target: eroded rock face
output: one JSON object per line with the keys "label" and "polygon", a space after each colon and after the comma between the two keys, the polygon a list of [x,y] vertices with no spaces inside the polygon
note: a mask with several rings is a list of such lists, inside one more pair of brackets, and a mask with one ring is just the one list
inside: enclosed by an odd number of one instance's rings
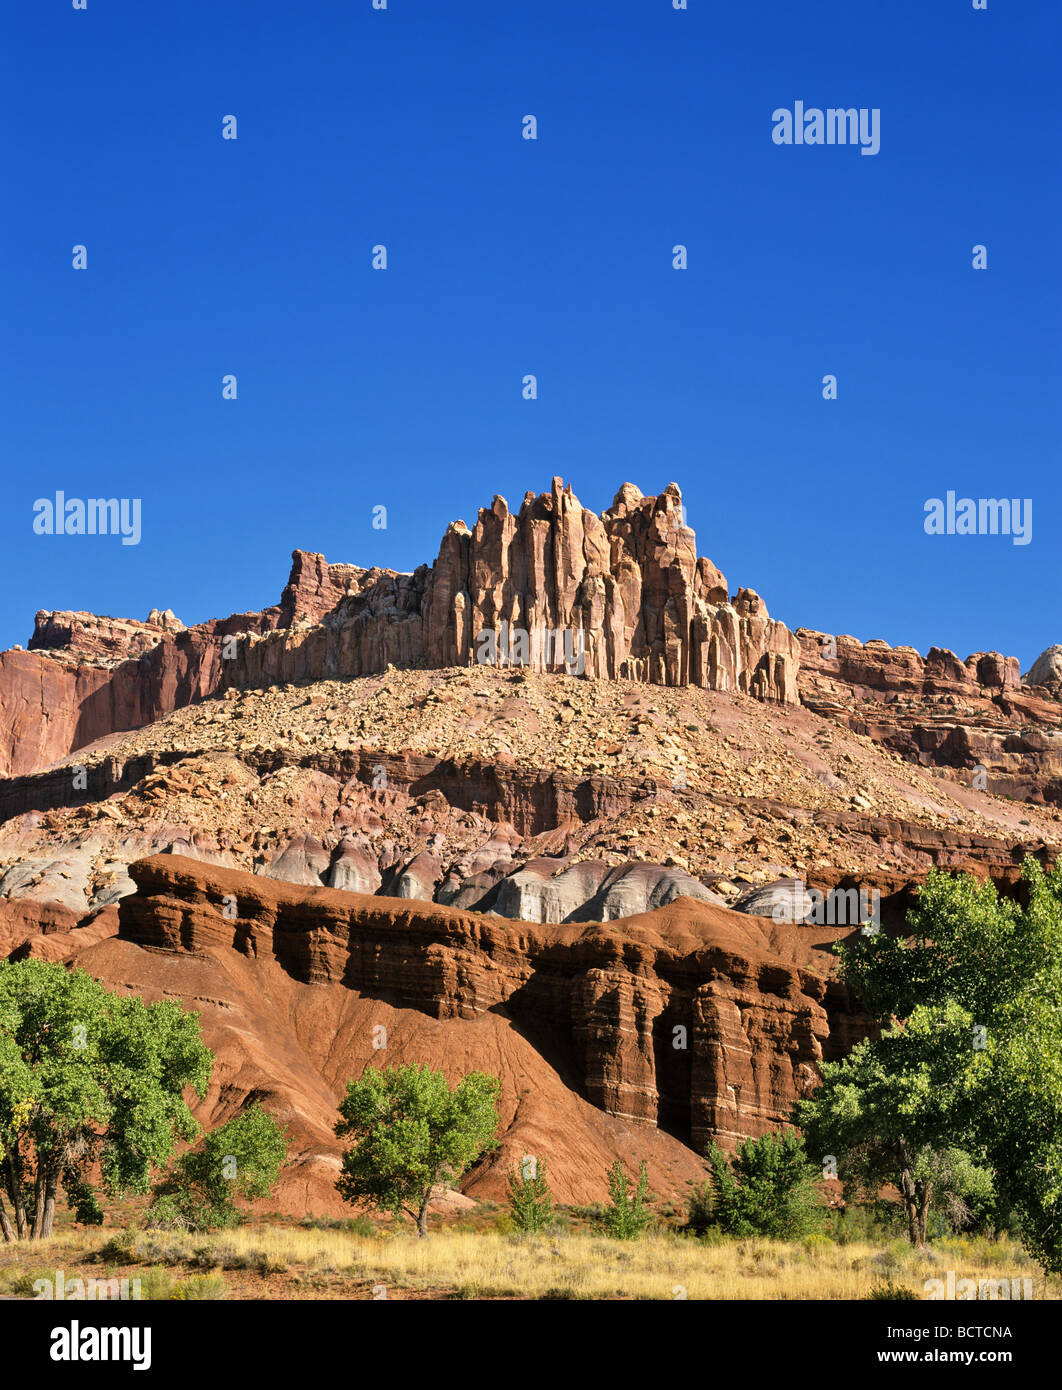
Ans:
{"label": "eroded rock face", "polygon": [[408,574],[327,565],[322,557],[296,554],[292,580],[282,604],[283,627],[248,640],[222,674],[225,682],[243,686],[381,672],[387,665],[445,667],[476,664],[524,666],[532,670],[739,691],[766,700],[795,701],[799,646],[784,625],[771,620],[760,596],[744,588],[729,602],[725,580],[710,562],[696,557],[694,533],[684,523],[679,488],[672,483],[659,497],[645,497],[628,483],[601,517],[582,507],[570,489],[556,479],[550,494],[528,494],[515,515],[501,496],[481,512],[472,530],[459,520],[449,527],[434,565]]}
{"label": "eroded rock face", "polygon": [[101,664],[124,661],[135,655],[141,655],[156,646],[164,633],[184,631],[183,625],[170,610],[162,611],[153,608],[146,622],[105,617],[85,612],[38,611],[34,631],[28,645],[30,650],[49,650],[60,651],[73,658],[90,660]]}
{"label": "eroded rock face", "polygon": [[[119,904],[119,939],[152,952],[224,960],[231,954],[263,965],[275,962],[291,980],[314,986],[339,984],[359,997],[380,998],[446,1023],[456,1056],[461,1054],[462,1027],[490,1015],[507,1020],[552,1058],[569,1058],[573,1083],[591,1104],[618,1120],[666,1131],[700,1151],[711,1137],[726,1144],[784,1123],[795,1098],[812,1083],[836,1014],[849,1040],[863,1027],[838,986],[828,978],[830,933],[757,921],[707,902],[684,898],[621,923],[534,927],[431,904],[305,888],[167,855],[139,861],[130,870],[138,890]],[[225,900],[236,903],[236,917],[223,913]],[[365,1061],[371,1058],[372,1039],[364,1039]]]}
{"label": "eroded rock face", "polygon": [[1030,669],[1022,678],[1024,684],[1031,687],[1046,687],[1056,693],[1062,685],[1062,645],[1054,644],[1041,653]]}
{"label": "eroded rock face", "polygon": [[584,507],[556,478],[549,493],[528,494],[516,515],[499,496],[470,529],[460,520],[448,527],[435,563],[408,574],[329,563],[320,555],[297,551],[279,606],[184,628],[170,611],[153,610],[147,623],[77,613],[39,612],[30,650],[0,653],[0,774],[32,772],[110,733],[134,729],[220,689],[373,674],[389,666],[433,668],[472,665],[486,656],[493,664],[524,664],[533,670],[739,691],[767,701],[796,701],[799,645],[783,624],[772,621],[759,595],[744,588],[729,602],[724,578],[707,559],[697,559],[694,534],[684,523],[679,488],[672,483],[659,497],[645,497],[628,483],[601,517]]}
{"label": "eroded rock face", "polygon": [[[71,752],[115,732],[138,728],[176,709],[199,701],[219,687],[221,681],[223,638],[268,623],[265,614],[241,615],[177,631],[138,623],[109,626],[107,654],[87,655],[83,645],[90,640],[81,626],[70,627],[72,646],[51,648],[43,644],[69,630],[61,623],[53,625],[50,618],[75,615],[37,615],[42,645],[28,652],[16,649],[0,652],[0,773],[15,776],[46,767]],[[119,642],[129,640],[123,656]]]}
{"label": "eroded rock face", "polygon": [[743,587],[730,599],[725,579],[708,560],[698,557],[675,484],[651,498],[627,483],[601,516],[584,508],[557,478],[548,494],[528,493],[516,513],[498,496],[469,529],[461,520],[448,527],[435,562],[410,574],[329,563],[322,556],[298,550],[279,605],[184,628],[169,611],[153,610],[145,623],[75,613],[39,613],[30,651],[0,652],[0,776],[33,772],[115,732],[136,729],[210,695],[407,669],[475,668],[480,658],[545,670],[742,694],[786,706],[798,702],[918,764],[962,770],[981,789],[1033,803],[1062,806],[1062,751],[1057,648],[1044,653],[1022,682],[1015,659],[984,651],[965,658],[935,647],[923,658],[915,649],[801,630],[795,635],[770,618],[758,594]]}
{"label": "eroded rock face", "polygon": [[891,647],[880,639],[863,644],[848,636],[831,637],[818,631],[797,629],[801,649],[800,690],[802,702],[814,712],[844,724],[914,763],[963,770],[975,788],[1039,804],[1062,805],[1062,738],[1058,737],[1061,686],[1053,681],[1052,672],[1062,667],[1057,648],[1048,649],[1023,678],[1016,659],[996,652],[977,652],[963,660],[947,649],[932,647],[924,658],[911,647]]}

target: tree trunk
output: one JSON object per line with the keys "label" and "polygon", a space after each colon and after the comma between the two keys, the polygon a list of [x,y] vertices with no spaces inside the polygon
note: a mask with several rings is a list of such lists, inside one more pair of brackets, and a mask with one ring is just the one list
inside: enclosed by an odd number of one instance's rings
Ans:
{"label": "tree trunk", "polygon": [[931,1180],[926,1180],[922,1185],[919,1204],[918,1224],[919,1232],[918,1249],[924,1249],[927,1244],[927,1223],[933,1187]]}
{"label": "tree trunk", "polygon": [[41,1238],[44,1215],[46,1175],[47,1171],[47,1158],[38,1151],[37,1156],[37,1166],[34,1184],[34,1212],[31,1239],[36,1240]]}
{"label": "tree trunk", "polygon": [[58,1164],[53,1164],[49,1169],[46,1179],[45,1188],[43,1214],[41,1226],[41,1238],[47,1238],[52,1235],[59,1174]]}
{"label": "tree trunk", "polygon": [[431,1192],[430,1186],[425,1192],[420,1208],[418,1220],[418,1236],[421,1238],[427,1238],[428,1234],[427,1220],[428,1210],[428,1205]]}
{"label": "tree trunk", "polygon": [[26,1239],[28,1234],[28,1226],[20,1179],[20,1166],[16,1163],[15,1154],[9,1150],[4,1161],[4,1174],[5,1180],[14,1211],[19,1241]]}
{"label": "tree trunk", "polygon": [[901,1191],[908,1228],[909,1242],[917,1248],[920,1246],[919,1235],[919,1212],[915,1184],[909,1169],[905,1167],[902,1172],[901,1179]]}
{"label": "tree trunk", "polygon": [[5,1243],[12,1243],[15,1239],[15,1235],[4,1203],[2,1195],[0,1195],[0,1233],[2,1233]]}

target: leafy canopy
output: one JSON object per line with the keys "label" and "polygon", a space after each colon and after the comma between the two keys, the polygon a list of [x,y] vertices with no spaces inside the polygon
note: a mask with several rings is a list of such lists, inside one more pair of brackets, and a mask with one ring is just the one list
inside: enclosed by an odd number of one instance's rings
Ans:
{"label": "leafy canopy", "polygon": [[713,1141],[705,1154],[712,1182],[694,1193],[690,1202],[690,1225],[700,1233],[711,1225],[728,1234],[738,1236],[762,1235],[790,1240],[820,1228],[822,1203],[815,1184],[821,1176],[809,1163],[802,1137],[790,1130],[745,1140],[731,1158]]}
{"label": "leafy canopy", "polygon": [[500,1085],[496,1078],[472,1071],[451,1089],[442,1072],[414,1064],[383,1069],[367,1068],[360,1079],[349,1081],[335,1130],[337,1136],[354,1139],[354,1146],[345,1154],[337,1190],[349,1202],[364,1202],[398,1216],[404,1211],[417,1223],[421,1235],[426,1235],[427,1202],[434,1184],[456,1182],[488,1147],[492,1146],[498,1127],[497,1101]]}
{"label": "leafy canopy", "polygon": [[154,1225],[200,1231],[236,1225],[243,1219],[236,1205],[236,1197],[251,1201],[269,1196],[275,1187],[280,1168],[287,1155],[288,1142],[284,1128],[255,1102],[233,1119],[211,1131],[198,1149],[182,1154],[156,1188],[150,1215]]}
{"label": "leafy canopy", "polygon": [[[82,1219],[98,1219],[99,1209],[88,1175],[98,1161],[104,1190],[111,1195],[148,1190],[151,1168],[165,1165],[178,1139],[194,1140],[200,1129],[182,1095],[187,1086],[204,1096],[214,1060],[200,1038],[198,1017],[168,999],[151,1004],[109,991],[85,972],[33,959],[0,963],[0,1174],[19,1237],[49,1235],[58,1184],[62,1182]],[[10,1219],[0,1197],[0,1216],[9,1239]]]}

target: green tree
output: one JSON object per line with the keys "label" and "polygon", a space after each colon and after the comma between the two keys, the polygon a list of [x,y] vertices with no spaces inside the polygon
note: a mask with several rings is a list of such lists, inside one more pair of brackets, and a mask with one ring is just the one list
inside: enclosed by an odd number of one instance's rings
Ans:
{"label": "green tree", "polygon": [[288,1142],[284,1128],[255,1102],[233,1119],[211,1131],[199,1147],[180,1156],[155,1188],[155,1199],[149,1215],[154,1226],[200,1231],[236,1225],[244,1218],[236,1205],[237,1197],[250,1202],[270,1195],[276,1184],[280,1168],[287,1156]]}
{"label": "green tree", "polygon": [[543,1230],[552,1218],[552,1195],[546,1175],[546,1162],[526,1155],[519,1168],[512,1168],[507,1175],[509,1195],[510,1214],[514,1224],[519,1230],[533,1233]]}
{"label": "green tree", "polygon": [[948,1186],[943,1154],[965,1142],[974,1143],[970,1127],[961,1120],[965,1102],[952,1074],[952,1055],[968,1043],[968,1021],[964,1014],[915,1011],[904,1028],[889,1029],[879,1039],[862,1041],[842,1062],[820,1064],[823,1083],[808,1100],[798,1103],[795,1113],[809,1149],[825,1162],[832,1157],[848,1197],[874,1197],[882,1185],[893,1184],[901,1195],[910,1242],[921,1249],[926,1244],[931,1206],[936,1197],[947,1197]]}
{"label": "green tree", "polygon": [[735,1236],[759,1234],[779,1239],[794,1239],[821,1226],[822,1202],[815,1184],[822,1176],[808,1161],[802,1137],[790,1130],[745,1140],[730,1158],[713,1141],[705,1155],[711,1174],[710,1192],[699,1188],[690,1199],[689,1224],[694,1229],[712,1226]]}
{"label": "green tree", "polygon": [[602,1213],[602,1223],[608,1235],[616,1239],[634,1239],[640,1236],[655,1218],[648,1204],[650,1192],[646,1165],[644,1160],[640,1166],[637,1182],[631,1191],[631,1180],[617,1159],[607,1173],[610,1202]]}
{"label": "green tree", "polygon": [[498,1079],[478,1072],[469,1073],[452,1089],[441,1072],[414,1064],[379,1070],[368,1067],[359,1080],[351,1080],[339,1109],[342,1118],[335,1128],[336,1136],[354,1139],[354,1146],[345,1154],[337,1189],[348,1202],[364,1202],[398,1216],[404,1211],[413,1220],[421,1237],[427,1237],[427,1211],[433,1185],[456,1182],[493,1142],[499,1124],[496,1105],[500,1087]]}
{"label": "green tree", "polygon": [[214,1060],[200,1038],[198,1018],[170,1000],[148,1005],[138,998],[113,994],[83,971],[33,959],[0,964],[0,1230],[6,1241],[50,1236],[60,1183],[80,1220],[100,1220],[102,1216],[90,1177],[98,1164],[103,1190],[112,1196],[148,1191],[151,1169],[166,1164],[178,1140],[194,1140],[200,1129],[182,1095],[189,1085],[203,1098]]}
{"label": "green tree", "polygon": [[843,978],[883,1028],[880,1037],[863,1042],[842,1062],[822,1065],[823,1087],[797,1106],[795,1118],[805,1131],[810,1150],[871,1173],[888,1171],[903,1195],[912,1241],[924,1244],[929,1210],[944,1154],[962,1149],[977,1167],[990,1169],[1001,1209],[1013,1209],[1026,1244],[1048,1270],[1062,1271],[1062,869],[1046,873],[1035,860],[1023,864],[1020,900],[1001,896],[991,881],[931,872],[908,919],[909,938],[862,934],[840,949]]}

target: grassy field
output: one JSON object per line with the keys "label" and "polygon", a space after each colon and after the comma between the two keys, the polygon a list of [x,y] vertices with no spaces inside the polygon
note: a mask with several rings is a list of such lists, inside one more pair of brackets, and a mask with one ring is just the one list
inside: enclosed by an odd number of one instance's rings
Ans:
{"label": "grassy field", "polygon": [[142,1298],[388,1299],[865,1299],[873,1297],[925,1297],[925,1281],[954,1275],[957,1280],[1031,1279],[1034,1299],[1062,1298],[1062,1279],[1048,1279],[1020,1247],[1009,1241],[958,1237],[939,1242],[921,1256],[904,1242],[837,1244],[819,1235],[789,1244],[760,1239],[704,1242],[670,1232],[623,1243],[583,1230],[531,1237],[490,1230],[440,1229],[423,1242],[405,1231],[369,1234],[343,1229],[308,1229],[289,1224],[258,1222],[210,1236],[131,1230],[71,1229],[39,1244],[0,1246],[0,1293],[33,1298],[33,1281],[63,1271],[68,1290],[72,1279],[139,1278]]}

